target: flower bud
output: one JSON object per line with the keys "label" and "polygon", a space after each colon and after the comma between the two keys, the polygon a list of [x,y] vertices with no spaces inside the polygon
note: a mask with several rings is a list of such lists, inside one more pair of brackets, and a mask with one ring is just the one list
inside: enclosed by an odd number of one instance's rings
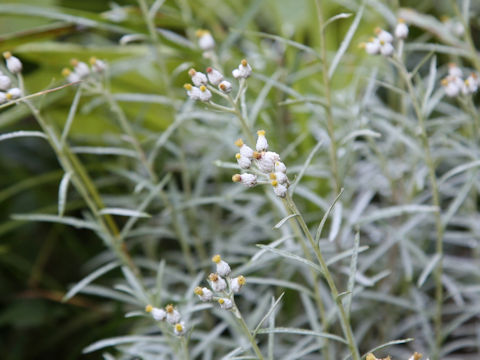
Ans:
{"label": "flower bud", "polygon": [[96,58],[97,57],[91,57],[89,60],[89,62],[92,68],[92,71],[99,73],[105,71],[107,66],[105,62]]}
{"label": "flower bud", "polygon": [[206,51],[211,50],[215,48],[215,41],[211,34],[208,30],[199,29],[198,31],[197,29],[196,35],[198,39],[198,45],[201,50]]}
{"label": "flower bud", "polygon": [[195,100],[200,100],[201,91],[200,90],[198,87],[195,87],[190,84],[185,84],[184,87],[187,91],[187,95],[188,95],[190,99]]}
{"label": "flower bud", "polygon": [[381,40],[380,53],[384,56],[389,56],[393,55],[394,51],[394,49],[393,45],[389,42],[382,42]]}
{"label": "flower bud", "polygon": [[12,88],[8,90],[6,94],[6,98],[9,100],[12,100],[20,98],[22,96],[22,92],[21,89],[17,88]]}
{"label": "flower bud", "polygon": [[388,32],[378,27],[375,30],[378,40],[382,41],[386,43],[390,43],[393,42],[394,39],[392,35]]}
{"label": "flower bud", "polygon": [[174,305],[168,304],[165,309],[166,313],[166,320],[171,324],[175,324],[179,322],[180,322],[181,316],[179,312],[172,306]]}
{"label": "flower bud", "polygon": [[240,149],[239,151],[241,156],[251,159],[253,158],[254,151],[250,147],[245,144],[244,143],[242,139],[239,139],[235,141],[235,145],[239,147]]}
{"label": "flower bud", "polygon": [[256,144],[256,149],[258,152],[265,151],[268,149],[268,143],[265,136],[265,131],[263,130],[258,130],[257,133],[258,136]]}
{"label": "flower bud", "polygon": [[208,79],[212,85],[216,86],[220,86],[219,85],[224,79],[223,75],[218,71],[210,67],[209,66],[206,70],[208,78]]}
{"label": "flower bud", "polygon": [[274,192],[277,196],[282,198],[286,196],[287,192],[287,187],[281,184],[276,180],[271,181],[271,183],[274,188]]}
{"label": "flower bud", "polygon": [[77,59],[73,59],[71,60],[71,64],[74,68],[74,72],[81,78],[84,78],[88,76],[90,74],[90,70],[88,66],[85,62],[78,61]]}
{"label": "flower bud", "polygon": [[210,280],[210,284],[213,291],[218,292],[220,292],[226,289],[226,285],[227,287],[225,280],[217,274],[215,273],[211,273],[208,278]]}
{"label": "flower bud", "polygon": [[255,175],[247,173],[243,173],[245,174],[236,174],[233,176],[232,177],[232,181],[235,182],[240,182],[244,185],[248,187],[254,187],[257,183],[257,178]]}
{"label": "flower bud", "polygon": [[195,86],[199,87],[202,85],[207,85],[208,80],[206,75],[200,72],[197,72],[194,68],[190,69],[188,73],[191,77],[192,81]]}
{"label": "flower bud", "polygon": [[230,286],[232,290],[234,293],[238,293],[243,285],[245,285],[246,281],[245,277],[241,275],[233,279],[232,280]]}
{"label": "flower bud", "polygon": [[221,276],[227,276],[230,274],[231,270],[230,266],[226,262],[222,260],[220,255],[216,255],[212,257],[212,263],[213,261],[216,265],[216,267],[217,273]]}
{"label": "flower bud", "polygon": [[1,92],[0,90],[0,104],[2,104],[8,101],[7,97],[5,92]]}
{"label": "flower bud", "polygon": [[174,331],[175,335],[180,336],[184,334],[185,332],[185,327],[184,322],[179,322],[174,325]]}
{"label": "flower bud", "polygon": [[395,37],[399,39],[406,39],[408,35],[409,31],[408,27],[405,23],[404,19],[401,18],[399,19],[394,32],[395,33]]}
{"label": "flower bud", "polygon": [[147,305],[145,309],[145,310],[147,313],[151,313],[152,317],[157,321],[163,321],[166,317],[167,314],[165,310],[154,307],[151,305]]}
{"label": "flower bud", "polygon": [[202,287],[197,287],[194,289],[194,293],[200,298],[200,300],[205,302],[207,301],[211,301],[213,297],[213,295],[212,291],[205,287],[201,288]]}
{"label": "flower bud", "polygon": [[199,89],[200,89],[199,100],[204,102],[208,102],[211,98],[212,96],[211,92],[207,89],[205,85],[201,85]]}
{"label": "flower bud", "polygon": [[8,69],[11,73],[16,74],[21,72],[23,67],[21,62],[18,58],[14,56],[8,51],[7,51],[3,53],[3,55],[6,61],[6,65]]}
{"label": "flower bud", "polygon": [[246,59],[243,59],[237,69],[236,69],[232,71],[232,75],[237,79],[240,78],[244,78],[244,79],[248,78],[251,74],[252,73],[252,69],[250,65],[248,63]]}
{"label": "flower bud", "polygon": [[232,91],[232,85],[229,81],[223,80],[218,86],[221,91],[228,94],[229,93]]}
{"label": "flower bud", "polygon": [[233,306],[233,304],[231,300],[226,298],[221,298],[219,299],[218,300],[219,305],[220,303],[221,308],[227,310],[232,308]]}
{"label": "flower bud", "polygon": [[10,77],[9,77],[5,75],[0,75],[0,90],[7,90],[11,85],[11,81]]}

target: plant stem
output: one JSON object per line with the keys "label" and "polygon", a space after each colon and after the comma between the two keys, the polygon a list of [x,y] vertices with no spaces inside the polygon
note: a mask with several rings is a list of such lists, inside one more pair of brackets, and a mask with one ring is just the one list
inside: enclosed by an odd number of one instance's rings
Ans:
{"label": "plant stem", "polygon": [[428,168],[430,185],[432,189],[432,194],[433,204],[437,209],[435,212],[435,223],[437,236],[436,243],[436,253],[440,258],[437,264],[434,272],[435,290],[435,302],[436,302],[434,319],[435,331],[435,347],[432,359],[435,360],[439,359],[439,355],[441,347],[443,341],[442,326],[443,287],[442,283],[443,267],[443,240],[444,226],[441,219],[440,212],[441,208],[439,191],[435,171],[435,165],[432,158],[431,153],[429,140],[426,131],[425,122],[417,96],[416,96],[411,77],[404,64],[396,59],[391,60],[398,68],[407,86],[414,110],[418,120],[420,129],[420,137],[425,154],[425,161]]}
{"label": "plant stem", "polygon": [[299,211],[289,193],[287,191],[287,195],[285,201],[287,208],[291,214],[298,214],[295,218],[298,222],[313,249],[317,259],[322,269],[323,274],[331,291],[331,294],[338,308],[340,316],[340,320],[344,334],[346,338],[353,360],[360,360],[360,355],[354,338],[349,319],[345,310],[337,289],[332,276],[324,259],[318,244],[316,244],[303,217]]}
{"label": "plant stem", "polygon": [[232,296],[232,302],[234,303],[234,307],[232,310],[240,326],[245,334],[249,340],[256,355],[259,360],[264,360],[264,358],[252,334],[241,313],[238,308],[234,302]]}

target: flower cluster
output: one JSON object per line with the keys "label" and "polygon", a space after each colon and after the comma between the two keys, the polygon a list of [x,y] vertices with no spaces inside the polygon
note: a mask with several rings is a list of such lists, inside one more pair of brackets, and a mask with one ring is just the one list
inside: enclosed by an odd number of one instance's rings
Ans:
{"label": "flower cluster", "polygon": [[[218,91],[224,95],[229,94],[232,90],[232,84],[227,80],[225,80],[224,75],[219,71],[209,66],[206,70],[206,74],[195,70],[194,68],[190,69],[188,73],[191,78],[193,85],[188,83],[183,85],[190,99],[208,102],[212,99],[212,92]],[[246,79],[252,74],[252,68],[244,58],[236,70],[235,68],[232,72],[233,77],[237,79]]]}
{"label": "flower cluster", "polygon": [[[12,86],[12,80],[7,74],[3,74],[0,70],[0,105],[8,101],[16,99],[22,97],[22,92],[20,88]],[[20,60],[8,51],[3,53],[3,58],[4,56],[6,62],[6,66],[8,70],[11,74],[19,74],[22,70],[22,64]]]}
{"label": "flower cluster", "polygon": [[173,326],[173,331],[175,335],[179,336],[183,335],[186,331],[185,324],[181,319],[181,315],[175,307],[171,304],[167,305],[164,309],[154,307],[150,304],[146,306],[145,311],[151,314],[155,321],[165,321]]}
{"label": "flower cluster", "polygon": [[242,139],[238,139],[235,143],[239,148],[239,153],[235,154],[239,167],[246,170],[251,170],[254,174],[246,172],[233,175],[232,180],[243,184],[248,187],[252,187],[258,184],[265,184],[269,183],[273,186],[275,194],[282,198],[286,196],[289,183],[286,173],[286,167],[276,152],[268,151],[268,143],[263,129],[257,132],[256,152],[242,141]]}
{"label": "flower cluster", "polygon": [[231,269],[228,263],[222,260],[220,255],[216,255],[211,259],[216,265],[216,272],[209,275],[207,279],[210,285],[210,289],[206,287],[195,287],[194,292],[203,302],[216,301],[222,309],[230,310],[234,307],[233,296],[240,291],[241,287],[246,284],[246,280],[244,276],[241,275],[237,277],[233,278],[230,277]]}
{"label": "flower cluster", "polygon": [[375,29],[376,37],[372,37],[367,43],[362,43],[360,47],[365,48],[367,53],[373,55],[380,54],[384,56],[392,56],[395,50],[393,43],[395,39],[399,40],[403,40],[407,38],[409,30],[403,19],[398,19],[398,22],[394,30],[394,36],[389,32],[378,27]]}
{"label": "flower cluster", "polygon": [[466,95],[475,93],[480,85],[480,80],[476,74],[472,73],[463,81],[463,73],[461,69],[454,63],[450,63],[449,66],[448,76],[442,79],[441,83],[448,97],[455,97],[460,94]]}
{"label": "flower cluster", "polygon": [[104,61],[100,60],[95,57],[92,57],[89,59],[90,67],[85,62],[79,61],[76,59],[72,59],[70,62],[73,68],[73,72],[70,68],[64,68],[62,71],[62,75],[66,78],[69,83],[77,82],[85,79],[89,77],[93,73],[103,73],[106,68],[106,64]]}

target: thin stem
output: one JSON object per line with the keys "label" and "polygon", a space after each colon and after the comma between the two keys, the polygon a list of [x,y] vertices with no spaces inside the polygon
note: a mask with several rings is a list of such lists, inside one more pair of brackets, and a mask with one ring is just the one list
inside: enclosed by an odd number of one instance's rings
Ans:
{"label": "thin stem", "polygon": [[78,106],[82,93],[82,85],[80,84],[76,92],[71,106],[68,115],[61,137],[60,142],[60,147],[63,148],[71,127],[73,123]]}
{"label": "thin stem", "polygon": [[433,360],[439,359],[439,354],[443,340],[442,327],[443,288],[442,282],[443,268],[443,240],[444,226],[442,223],[440,212],[441,208],[439,191],[435,171],[435,165],[431,153],[429,140],[426,131],[425,120],[412,83],[411,76],[402,62],[394,58],[392,61],[398,68],[407,86],[414,110],[418,120],[420,129],[420,137],[425,155],[425,161],[428,168],[429,179],[432,190],[433,205],[438,209],[435,212],[435,223],[437,236],[436,243],[436,253],[440,259],[437,264],[434,272],[435,290],[435,302],[436,302],[434,319],[435,331],[435,348],[432,356]]}
{"label": "thin stem", "polygon": [[287,191],[287,195],[285,201],[287,208],[291,214],[298,214],[295,218],[298,222],[313,249],[317,259],[322,269],[323,274],[331,292],[332,297],[336,304],[339,311],[341,325],[349,347],[353,360],[360,360],[360,356],[353,334],[349,319],[345,310],[338,291],[332,276],[324,259],[318,244],[316,244],[313,237],[310,232],[306,223],[289,193]]}
{"label": "thin stem", "polygon": [[339,193],[341,188],[341,183],[338,170],[337,147],[334,131],[334,123],[332,111],[331,90],[329,76],[329,68],[326,49],[326,41],[323,29],[324,27],[324,21],[322,9],[319,0],[315,0],[320,31],[321,54],[323,70],[323,74],[322,74],[324,86],[325,98],[326,100],[325,109],[327,124],[327,129],[330,140],[330,161],[335,184],[335,193]]}
{"label": "thin stem", "polygon": [[189,360],[190,359],[189,354],[189,352],[187,340],[183,335],[181,339],[181,344],[183,355],[185,360]]}
{"label": "thin stem", "polygon": [[[233,312],[240,326],[250,342],[253,349],[259,360],[264,360],[264,358],[252,334],[241,313],[236,305],[234,305]],[[233,302],[233,297],[232,300]]]}

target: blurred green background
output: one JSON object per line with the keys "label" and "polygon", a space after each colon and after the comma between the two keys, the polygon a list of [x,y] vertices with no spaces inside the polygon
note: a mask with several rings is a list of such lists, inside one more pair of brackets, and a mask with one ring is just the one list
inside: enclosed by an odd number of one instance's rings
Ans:
{"label": "blurred green background", "polygon": [[[83,347],[98,339],[128,332],[130,320],[124,318],[124,309],[110,301],[80,296],[66,304],[60,301],[69,285],[79,280],[92,266],[92,259],[105,250],[102,242],[89,232],[50,223],[29,223],[12,220],[10,214],[34,212],[56,212],[58,184],[63,174],[53,153],[43,140],[25,138],[0,142],[0,302],[0,346],[2,359],[79,359]],[[119,46],[118,41],[125,33],[148,33],[135,1],[69,0],[40,0],[8,1],[0,0],[0,51],[10,50],[23,61],[26,85],[31,93],[62,84],[61,71],[73,57],[85,61],[93,55],[111,62],[114,75],[113,93],[141,93],[175,97],[180,103],[184,97],[182,85],[187,79],[185,71],[176,73],[168,89],[163,86],[159,66],[152,61],[149,46],[141,43]],[[196,28],[210,28],[218,43],[228,65],[236,64],[246,49],[234,47],[242,30],[260,31],[279,35],[318,48],[318,33],[313,1],[306,0],[194,1],[166,1],[155,19],[156,26],[194,41],[193,34]],[[108,109],[91,98],[82,99],[82,109],[74,123],[71,135],[85,145],[113,144],[119,131]],[[161,104],[129,103],[124,108],[129,118],[155,133],[159,133],[171,123],[176,107]],[[70,88],[44,96],[40,102],[51,120],[60,125],[64,123],[74,93]],[[22,129],[36,130],[37,126],[24,107],[18,106],[0,110],[0,129],[2,133]],[[187,60],[197,64],[206,64],[197,50],[184,47],[164,38],[164,51],[167,56],[167,68],[171,73]],[[419,11],[439,16],[451,13],[446,2],[429,1],[389,1],[379,2],[391,8],[414,6]],[[381,16],[375,12],[374,5],[369,6],[353,43],[368,38],[375,26],[385,24]],[[328,48],[337,48],[350,24],[349,20],[335,22],[327,33]],[[328,1],[326,17],[357,8],[357,1]],[[292,72],[301,65],[294,49],[289,49],[277,64]],[[102,171],[105,161],[86,155],[84,159],[93,176]],[[68,204],[70,214],[81,214],[82,202],[74,197]],[[335,78],[335,86],[340,87],[351,79],[352,71],[345,71]],[[72,24],[70,16],[82,21],[95,21],[93,26]],[[275,64],[268,62],[262,72],[267,76],[273,72]],[[356,66],[353,58],[345,57],[346,69]],[[114,193],[122,190],[122,185],[114,182],[113,189],[104,190]],[[299,81],[295,86],[301,91],[311,83]],[[100,358],[101,354],[93,353],[83,358]],[[260,38],[252,37],[252,41],[261,42]],[[359,51],[352,45],[351,52]]]}

